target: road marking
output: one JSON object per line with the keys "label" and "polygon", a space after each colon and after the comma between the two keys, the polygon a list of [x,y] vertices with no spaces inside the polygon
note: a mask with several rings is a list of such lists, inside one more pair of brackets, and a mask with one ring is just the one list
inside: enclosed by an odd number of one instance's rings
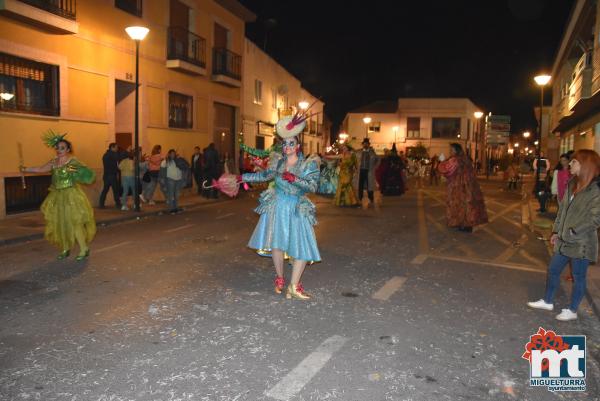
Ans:
{"label": "road marking", "polygon": [[406,277],[396,276],[389,280],[376,292],[372,296],[373,299],[381,300],[383,301],[387,300],[398,290],[399,290],[407,279]]}
{"label": "road marking", "polygon": [[236,214],[234,213],[230,213],[220,216],[216,217],[216,220],[224,219],[228,217],[230,217]]}
{"label": "road marking", "polygon": [[518,253],[528,260],[533,264],[541,267],[545,267],[546,265],[544,262],[530,255],[526,250],[522,249],[518,251],[520,252]]}
{"label": "road marking", "polygon": [[164,231],[167,233],[171,233],[175,232],[189,228],[193,227],[195,225],[193,224],[188,224],[179,227],[167,230]]}
{"label": "road marking", "polygon": [[117,244],[102,248],[95,250],[94,249],[94,253],[97,253],[105,251],[114,249],[131,243],[131,241],[123,241],[125,242],[117,243]]}
{"label": "road marking", "polygon": [[492,230],[486,225],[482,230],[489,234],[490,235],[499,242],[505,245],[509,245],[512,243],[503,237],[498,234]]}
{"label": "road marking", "polygon": [[429,244],[427,230],[425,214],[424,208],[424,204],[423,191],[419,189],[417,199],[418,211],[419,233],[419,250],[421,254],[426,254],[429,250]]}
{"label": "road marking", "polygon": [[409,263],[414,264],[422,264],[427,260],[428,256],[427,254],[419,254]]}
{"label": "road marking", "polygon": [[512,210],[516,208],[521,206],[521,202],[510,205],[512,206],[507,207],[503,210],[495,215],[489,219],[489,223],[493,223],[492,222],[508,213]]}
{"label": "road marking", "polygon": [[521,218],[522,224],[523,226],[529,225],[530,222],[530,218],[529,209],[528,205],[522,205],[522,220]]}
{"label": "road marking", "polygon": [[515,246],[512,244],[493,260],[495,262],[505,262],[509,260],[519,249],[522,246],[528,241],[528,237],[526,234],[522,234],[522,235],[519,240],[519,245]]}
{"label": "road marking", "polygon": [[448,256],[432,254],[429,255],[429,257],[445,260],[467,263],[498,267],[506,268],[507,269],[525,271],[546,274],[546,270],[544,270],[533,268],[527,265],[518,264],[510,263],[500,263],[491,261],[465,258]]}
{"label": "road marking", "polygon": [[519,223],[505,216],[503,216],[502,219],[513,225],[518,228],[522,228],[522,224]]}
{"label": "road marking", "polygon": [[315,351],[310,354],[297,366],[285,376],[272,388],[264,393],[268,396],[281,401],[286,401],[295,395],[322,369],[332,356],[336,352],[340,349],[348,339],[338,335],[334,335],[323,342]]}

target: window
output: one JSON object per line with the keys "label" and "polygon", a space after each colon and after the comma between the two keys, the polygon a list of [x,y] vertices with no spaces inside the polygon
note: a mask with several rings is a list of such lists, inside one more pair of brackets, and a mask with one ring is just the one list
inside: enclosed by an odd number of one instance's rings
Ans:
{"label": "window", "polygon": [[276,110],[278,106],[277,103],[277,89],[275,88],[271,88],[272,107],[272,109]]}
{"label": "window", "polygon": [[0,52],[0,93],[4,94],[0,101],[0,110],[7,111],[55,116],[59,116],[59,67],[52,65],[36,62]]}
{"label": "window", "polygon": [[381,124],[380,122],[370,122],[368,126],[368,132],[371,133],[376,133],[380,132],[380,128]]}
{"label": "window", "polygon": [[115,7],[127,12],[138,17],[142,17],[142,0],[115,0]]}
{"label": "window", "polygon": [[456,138],[460,133],[460,118],[432,118],[432,138],[443,138],[447,139]]}
{"label": "window", "polygon": [[471,120],[469,119],[467,119],[467,138],[465,139],[470,140],[471,138]]}
{"label": "window", "polygon": [[420,136],[420,117],[408,117],[407,120],[407,138],[419,138]]}
{"label": "window", "polygon": [[169,92],[169,127],[174,128],[182,128],[191,129],[193,126],[193,97],[175,92]]}
{"label": "window", "polygon": [[256,149],[264,150],[265,148],[265,138],[262,136],[256,136]]}
{"label": "window", "polygon": [[254,92],[254,103],[257,104],[261,105],[262,103],[262,81],[255,79]]}

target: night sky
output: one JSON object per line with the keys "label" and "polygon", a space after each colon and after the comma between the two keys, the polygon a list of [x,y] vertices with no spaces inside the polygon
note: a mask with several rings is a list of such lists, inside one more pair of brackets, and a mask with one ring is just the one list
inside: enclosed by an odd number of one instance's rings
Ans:
{"label": "night sky", "polygon": [[[301,81],[306,89],[326,102],[326,114],[334,121],[334,133],[348,111],[377,100],[394,100],[400,97],[467,97],[487,112],[512,115],[512,132],[537,128],[532,108],[539,103],[539,90],[532,78],[543,70],[549,73],[574,0],[445,0],[435,1],[381,0],[359,1],[310,0],[294,2],[286,0],[240,0],[244,5],[258,15],[257,21],[247,25],[247,36],[262,48],[266,44],[266,51]],[[548,95],[546,105],[552,100]]]}

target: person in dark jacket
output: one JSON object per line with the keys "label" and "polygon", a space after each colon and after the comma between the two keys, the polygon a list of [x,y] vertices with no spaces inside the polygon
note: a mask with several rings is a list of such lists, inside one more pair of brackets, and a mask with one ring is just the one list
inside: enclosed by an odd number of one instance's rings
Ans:
{"label": "person in dark jacket", "polygon": [[192,156],[190,165],[191,167],[191,174],[196,184],[197,188],[198,194],[200,194],[202,190],[203,172],[203,156],[200,151],[200,149],[197,145],[194,149],[194,153]]}
{"label": "person in dark jacket", "polygon": [[[209,183],[206,185],[211,185],[213,179],[218,179],[220,174],[220,163],[218,151],[216,149],[214,143],[210,143],[208,147],[204,149],[204,180]],[[214,188],[212,188],[207,190],[203,190],[203,193],[206,198],[218,198],[218,191]]]}
{"label": "person in dark jacket", "polygon": [[118,178],[119,170],[118,166],[120,161],[124,158],[118,149],[118,145],[115,143],[110,143],[108,148],[102,158],[104,171],[103,176],[103,188],[99,200],[99,208],[105,208],[105,202],[108,190],[112,188],[113,196],[116,208],[121,209],[120,194],[120,187]]}
{"label": "person in dark jacket", "polygon": [[597,231],[600,226],[600,157],[595,151],[587,149],[580,149],[573,155],[569,164],[571,172],[574,177],[570,180],[565,193],[559,205],[559,210],[553,228],[553,232],[550,241],[554,248],[554,254],[549,264],[545,296],[538,301],[528,302],[528,306],[535,309],[554,310],[553,300],[560,281],[560,276],[567,263],[571,263],[574,280],[571,302],[568,309],[562,309],[561,313],[556,316],[557,320],[565,321],[577,319],[577,309],[586,292],[586,275],[589,264],[597,262],[598,256],[598,238]]}

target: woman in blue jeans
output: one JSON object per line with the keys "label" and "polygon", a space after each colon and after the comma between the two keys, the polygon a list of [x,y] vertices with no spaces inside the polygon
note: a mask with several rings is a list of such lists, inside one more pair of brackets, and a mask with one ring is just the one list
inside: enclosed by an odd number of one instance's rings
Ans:
{"label": "woman in blue jeans", "polygon": [[577,309],[585,294],[586,288],[586,275],[589,264],[597,262],[598,252],[598,237],[597,230],[600,226],[600,156],[593,150],[584,149],[575,152],[569,164],[573,177],[569,182],[567,189],[559,206],[558,214],[553,227],[553,233],[550,240],[554,248],[554,254],[549,265],[546,292],[544,298],[533,302],[528,302],[528,306],[536,309],[553,310],[553,301],[560,282],[560,276],[567,263],[571,261],[574,280],[571,303],[568,309],[563,309],[555,318],[564,321],[577,319]]}

